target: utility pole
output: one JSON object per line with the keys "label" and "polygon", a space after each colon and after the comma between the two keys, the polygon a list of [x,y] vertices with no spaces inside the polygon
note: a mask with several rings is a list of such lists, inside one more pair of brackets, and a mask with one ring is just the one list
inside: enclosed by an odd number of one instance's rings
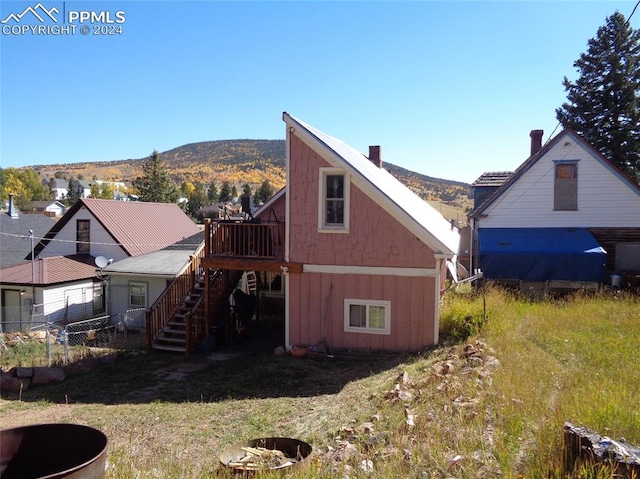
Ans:
{"label": "utility pole", "polygon": [[31,245],[31,269],[32,283],[32,287],[33,287],[35,280],[34,259],[34,237],[33,230],[29,230]]}

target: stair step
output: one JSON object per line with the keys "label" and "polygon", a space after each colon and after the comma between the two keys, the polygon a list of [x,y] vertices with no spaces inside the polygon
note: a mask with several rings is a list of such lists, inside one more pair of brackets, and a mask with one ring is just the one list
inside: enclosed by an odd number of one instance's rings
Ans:
{"label": "stair step", "polygon": [[168,337],[162,333],[156,338],[156,342],[161,343],[166,343],[183,344],[183,346],[186,342],[185,338],[172,337]]}
{"label": "stair step", "polygon": [[175,352],[179,352],[183,353],[187,350],[186,349],[185,347],[172,346],[168,345],[158,344],[154,343],[152,346],[152,349],[157,350],[170,351]]}

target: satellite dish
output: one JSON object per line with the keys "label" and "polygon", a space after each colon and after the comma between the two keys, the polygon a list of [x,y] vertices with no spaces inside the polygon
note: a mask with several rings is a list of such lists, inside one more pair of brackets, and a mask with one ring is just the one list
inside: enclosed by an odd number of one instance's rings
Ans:
{"label": "satellite dish", "polygon": [[99,256],[95,258],[95,263],[98,268],[102,268],[106,267],[109,263],[106,257],[102,256]]}

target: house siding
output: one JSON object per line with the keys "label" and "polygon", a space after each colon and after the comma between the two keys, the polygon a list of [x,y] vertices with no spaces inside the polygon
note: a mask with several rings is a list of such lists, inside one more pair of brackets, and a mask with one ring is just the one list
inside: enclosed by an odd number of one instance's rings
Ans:
{"label": "house siding", "polygon": [[[565,139],[560,141],[541,158],[482,213],[488,216],[480,218],[480,227],[485,228],[520,227],[637,227],[640,223],[640,195],[638,191],[624,185],[618,173],[600,159],[595,153],[576,141],[570,134]],[[554,161],[570,161],[578,159],[578,209],[574,211],[554,211]]]}
{"label": "house siding", "polygon": [[33,320],[35,324],[39,324],[45,321],[52,323],[80,321],[94,316],[93,307],[93,295],[94,281],[84,281],[58,287],[42,288],[42,305],[36,307]]}
{"label": "house siding", "polygon": [[[436,299],[436,277],[414,277],[379,275],[307,273],[289,275],[289,294],[291,299],[289,306],[290,325],[289,330],[289,344],[306,344],[310,346],[317,344],[324,338],[332,348],[343,349],[401,351],[417,351],[424,347],[435,343],[433,317]],[[344,302],[345,298],[368,300],[375,299],[391,301],[391,330],[389,335],[344,332]]]}
{"label": "house siding", "polygon": [[[112,317],[123,315],[131,309],[138,309],[129,306],[129,282],[135,282],[147,284],[147,301],[146,308],[151,307],[166,288],[169,281],[167,278],[152,277],[139,275],[110,275],[110,283],[109,312]],[[132,315],[136,320],[134,324],[128,324],[129,327],[141,328],[145,327],[143,315]]]}
{"label": "house siding", "polygon": [[288,187],[290,215],[289,214],[290,261],[309,264],[332,264],[352,266],[375,266],[417,268],[435,268],[435,261],[433,251],[352,183],[350,187],[350,199],[349,203],[350,227],[348,233],[327,233],[318,231],[318,184],[320,167],[333,167],[312,149],[292,134],[290,140],[290,159],[289,172],[291,180]]}
{"label": "house siding", "polygon": [[115,244],[115,240],[105,229],[95,217],[83,206],[77,211],[72,220],[67,223],[56,235],[54,240],[50,241],[38,255],[40,257],[67,256],[76,254],[76,220],[90,220],[90,238],[91,244],[89,253],[93,256],[104,256],[117,261],[128,257],[125,251],[119,246]]}

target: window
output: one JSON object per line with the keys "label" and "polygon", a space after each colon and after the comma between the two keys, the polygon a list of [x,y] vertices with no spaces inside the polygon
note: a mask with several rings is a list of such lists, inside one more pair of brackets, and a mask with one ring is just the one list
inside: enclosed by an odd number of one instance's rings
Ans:
{"label": "window", "polygon": [[390,313],[391,305],[390,301],[374,300],[345,299],[344,316],[344,326],[345,332],[349,332],[390,335]]}
{"label": "window", "polygon": [[93,291],[93,308],[94,314],[101,313],[105,311],[104,291],[104,287],[102,283],[94,284]]}
{"label": "window", "polygon": [[76,231],[76,253],[79,254],[86,253],[90,253],[90,220],[77,220]]}
{"label": "window", "polygon": [[131,282],[129,285],[129,306],[136,308],[145,308],[147,304],[147,284],[143,283]]}
{"label": "window", "polygon": [[574,211],[578,209],[577,199],[577,162],[556,162],[555,167],[554,192],[554,210],[565,211]]}
{"label": "window", "polygon": [[348,178],[343,170],[331,168],[320,168],[319,195],[319,222],[318,226],[319,230],[344,232],[348,230],[349,204],[349,189]]}

